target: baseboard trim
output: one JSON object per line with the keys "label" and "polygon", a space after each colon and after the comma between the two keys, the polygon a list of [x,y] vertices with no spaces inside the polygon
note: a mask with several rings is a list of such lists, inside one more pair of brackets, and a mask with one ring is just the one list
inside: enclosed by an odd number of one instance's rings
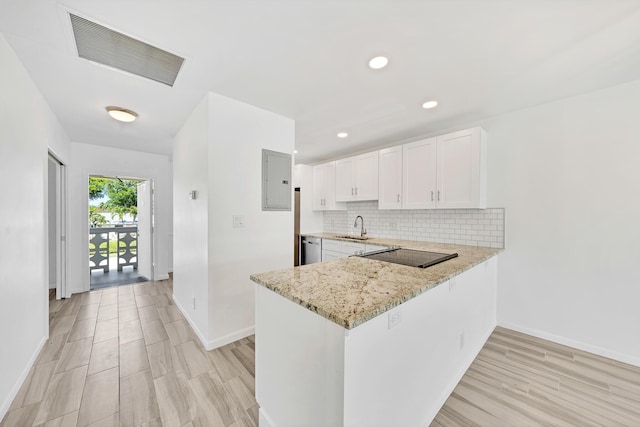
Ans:
{"label": "baseboard trim", "polygon": [[268,415],[264,409],[264,408],[260,407],[259,410],[259,426],[262,427],[276,427],[276,425],[273,421]]}
{"label": "baseboard trim", "polygon": [[155,279],[155,281],[166,280],[170,279],[169,278],[169,274],[168,273],[166,274],[158,275]]}
{"label": "baseboard trim", "polygon": [[499,326],[539,338],[587,352],[635,366],[640,368],[640,358],[638,357],[618,352],[605,348],[586,343],[550,333],[508,322],[497,322]]}
{"label": "baseboard trim", "polygon": [[207,340],[205,337],[187,313],[187,312],[178,301],[174,295],[172,295],[172,299],[177,308],[178,308],[189,324],[204,347],[207,348]]}
{"label": "baseboard trim", "polygon": [[18,379],[12,388],[9,394],[5,399],[0,408],[0,420],[4,419],[5,416],[27,377],[36,360],[44,346],[48,338],[45,336],[38,345],[35,351],[29,360],[27,365]]}
{"label": "baseboard trim", "polygon": [[255,334],[255,325],[250,327],[246,328],[227,335],[208,342],[208,344],[206,347],[208,351],[218,348],[238,340],[249,336]]}
{"label": "baseboard trim", "polygon": [[494,322],[493,326],[485,335],[481,345],[476,349],[465,363],[460,371],[454,376],[452,381],[445,391],[439,396],[437,410],[427,419],[423,425],[423,427],[429,427],[450,396],[467,371],[475,360],[489,338],[495,329],[496,325]]}

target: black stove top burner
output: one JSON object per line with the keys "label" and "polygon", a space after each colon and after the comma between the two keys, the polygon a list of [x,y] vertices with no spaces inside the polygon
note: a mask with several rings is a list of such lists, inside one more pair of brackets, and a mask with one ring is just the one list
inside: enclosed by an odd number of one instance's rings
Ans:
{"label": "black stove top burner", "polygon": [[367,253],[358,256],[365,258],[410,266],[421,268],[426,268],[447,260],[457,257],[457,253],[450,254],[404,249],[393,249],[389,250]]}

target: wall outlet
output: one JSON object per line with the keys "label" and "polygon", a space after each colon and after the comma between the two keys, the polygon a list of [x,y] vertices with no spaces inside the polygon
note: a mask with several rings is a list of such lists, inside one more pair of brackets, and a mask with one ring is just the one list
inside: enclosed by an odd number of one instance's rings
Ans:
{"label": "wall outlet", "polygon": [[459,337],[460,343],[460,349],[461,351],[464,347],[464,343],[465,339],[464,337],[464,333],[463,331],[460,335],[460,339]]}
{"label": "wall outlet", "polygon": [[402,320],[402,314],[400,309],[398,309],[392,311],[388,313],[388,329],[390,329],[398,325]]}
{"label": "wall outlet", "polygon": [[233,227],[245,227],[246,223],[246,221],[245,216],[241,215],[233,215]]}

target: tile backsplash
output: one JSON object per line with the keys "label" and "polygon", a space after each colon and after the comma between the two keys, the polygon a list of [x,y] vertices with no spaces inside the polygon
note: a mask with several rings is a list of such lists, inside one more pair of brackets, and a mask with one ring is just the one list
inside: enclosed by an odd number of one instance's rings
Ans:
{"label": "tile backsplash", "polygon": [[384,238],[392,238],[408,240],[426,241],[498,248],[504,248],[504,236],[505,212],[504,208],[475,209],[412,210],[378,210],[378,201],[348,202],[346,211],[324,211],[323,216],[323,231],[330,233],[348,233],[352,231],[360,232],[360,220],[356,230],[352,228],[357,215],[363,216],[365,228],[370,236]]}

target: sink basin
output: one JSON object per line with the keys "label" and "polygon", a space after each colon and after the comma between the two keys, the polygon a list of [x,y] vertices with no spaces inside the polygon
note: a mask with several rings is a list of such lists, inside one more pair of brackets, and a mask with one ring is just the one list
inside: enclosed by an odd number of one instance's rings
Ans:
{"label": "sink basin", "polygon": [[350,239],[355,240],[366,240],[370,237],[363,237],[355,235],[335,235],[336,238]]}

